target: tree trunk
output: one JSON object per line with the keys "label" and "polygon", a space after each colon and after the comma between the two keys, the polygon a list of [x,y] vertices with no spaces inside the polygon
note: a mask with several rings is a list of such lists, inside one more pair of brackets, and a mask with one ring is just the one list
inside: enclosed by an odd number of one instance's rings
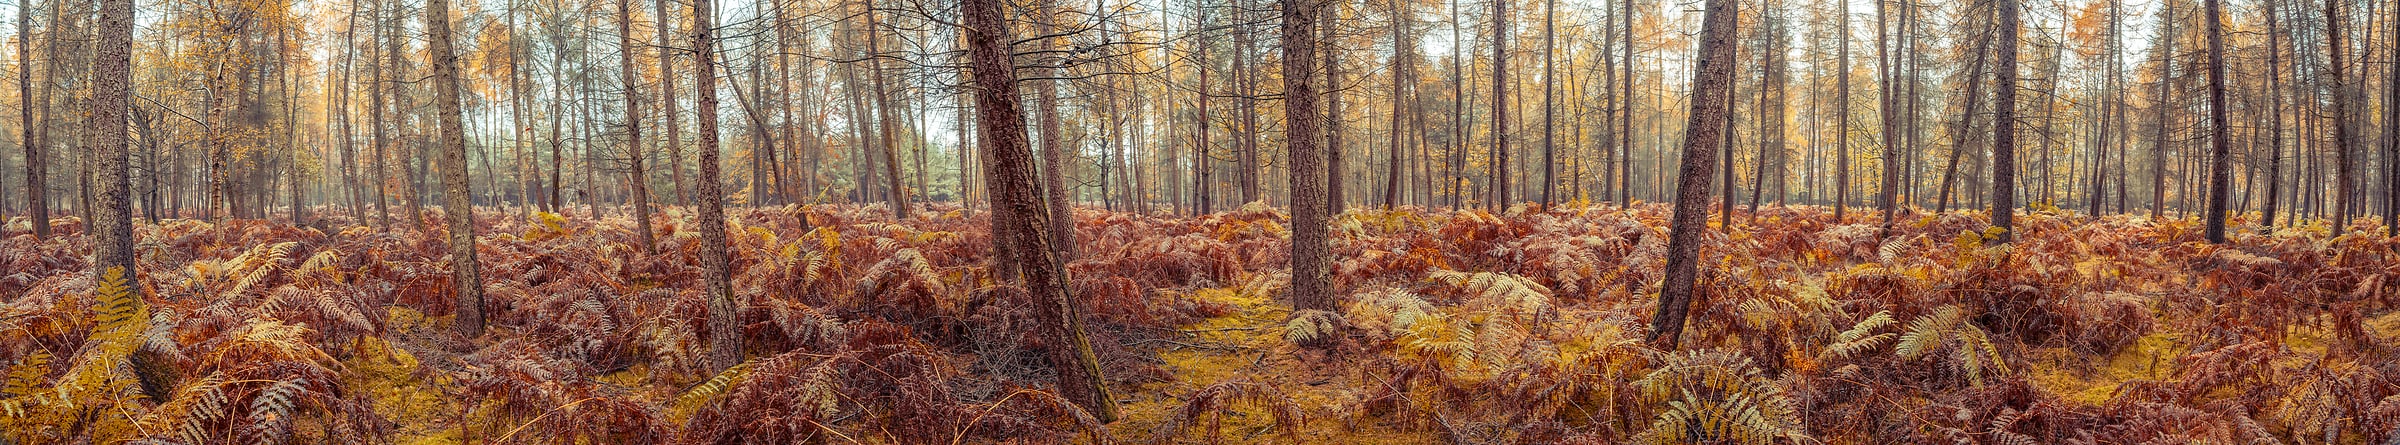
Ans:
{"label": "tree trunk", "polygon": [[1836,133],[1835,142],[1836,149],[1835,162],[1835,194],[1833,219],[1836,224],[1843,222],[1850,199],[1850,167],[1849,144],[1851,100],[1850,85],[1851,74],[1849,61],[1850,31],[1849,2],[1843,0],[1838,8],[1837,42],[1838,46],[1835,71],[1836,81],[1836,92],[1833,97],[1837,115],[1836,123],[1832,130]]}
{"label": "tree trunk", "polygon": [[1325,177],[1324,182],[1327,207],[1326,214],[1339,214],[1346,206],[1343,184],[1342,129],[1341,85],[1339,73],[1340,64],[1335,42],[1335,24],[1341,14],[1337,3],[1327,3],[1321,12],[1324,16],[1318,24],[1322,38],[1318,41],[1323,58],[1325,82],[1321,88],[1325,99],[1323,129],[1325,142],[1324,151]]}
{"label": "tree trunk", "polygon": [[1734,63],[1733,42],[1737,24],[1737,0],[1707,0],[1697,64],[1694,70],[1693,90],[1672,217],[1663,288],[1647,342],[1655,348],[1672,351],[1678,347],[1696,283],[1701,237],[1705,236],[1709,191],[1718,145],[1722,143]]}
{"label": "tree trunk", "polygon": [[1033,298],[1049,344],[1048,352],[1059,379],[1059,392],[1104,423],[1117,419],[1117,412],[1098,361],[1083,330],[1082,321],[1068,288],[1065,273],[1058,256],[1037,254],[1051,251],[1049,232],[1043,228],[1044,207],[1033,183],[1033,156],[1025,139],[1026,129],[1010,51],[1004,42],[1012,41],[998,0],[963,0],[962,8],[970,44],[968,49],[977,97],[979,139],[984,141],[990,171],[985,176],[994,213],[1015,215],[1010,218],[996,218],[992,234],[1008,234],[1015,252],[1025,253],[1023,285]]}
{"label": "tree trunk", "polygon": [[[2280,0],[2262,0],[2266,24],[2268,43],[2265,51],[2268,55],[2265,96],[2269,99],[2269,118],[2266,125],[2269,135],[2269,165],[2266,174],[2267,188],[2260,229],[2261,233],[2272,233],[2278,215],[2283,157],[2283,111],[2281,83],[2281,57],[2282,47],[2277,6]],[[2094,202],[2099,202],[2096,196]]]}
{"label": "tree trunk", "polygon": [[[877,119],[880,131],[879,141],[882,145],[885,172],[890,192],[888,196],[895,220],[906,220],[909,215],[908,192],[902,184],[895,118],[885,84],[885,76],[879,44],[878,27],[871,3],[868,10],[863,14],[867,27],[865,34],[869,55],[869,75],[879,115]],[[1048,141],[1051,137],[1047,129],[1044,136]]]}
{"label": "tree trunk", "polygon": [[2152,148],[2152,190],[2151,217],[2155,219],[2161,216],[2165,203],[2166,190],[2165,181],[2166,159],[2168,155],[2170,122],[2168,110],[2173,102],[2174,60],[2176,39],[2174,10],[2172,2],[2162,6],[2161,19],[2164,23],[2163,51],[2159,53],[2159,66],[2160,72],[2156,94],[2152,103],[2154,114],[2155,136]]}
{"label": "tree trunk", "polygon": [[1404,105],[1410,88],[1414,83],[1414,61],[1412,41],[1408,35],[1414,15],[1413,6],[1400,0],[1392,0],[1390,4],[1393,16],[1392,34],[1394,50],[1392,66],[1393,75],[1389,122],[1389,158],[1382,206],[1387,210],[1396,208],[1401,195],[1403,168],[1407,150],[1403,149],[1404,138],[1402,128],[1410,110]]}
{"label": "tree trunk", "polygon": [[97,154],[96,179],[99,191],[95,208],[91,208],[95,274],[103,274],[109,270],[121,270],[126,283],[138,283],[132,217],[127,114],[130,108],[131,78],[130,66],[133,28],[134,0],[100,0],[97,42],[91,68],[92,83],[85,123],[88,148]]}
{"label": "tree trunk", "polygon": [[[635,43],[632,30],[631,0],[618,0],[619,17],[618,30],[620,41],[624,96],[626,104],[626,148],[628,163],[631,200],[633,204],[632,215],[636,223],[637,238],[644,253],[653,249],[654,237],[649,216],[649,199],[641,136],[641,124],[644,118],[641,110],[639,85],[641,77],[635,62],[640,49]],[[672,76],[671,71],[661,75]]]}
{"label": "tree trunk", "polygon": [[2334,126],[2335,176],[2335,194],[2332,200],[2333,208],[2332,235],[2338,237],[2344,234],[2350,221],[2354,192],[2353,168],[2354,164],[2352,122],[2349,111],[2352,94],[2346,75],[2346,52],[2343,40],[2342,22],[2345,16],[2340,7],[2344,0],[2326,0],[2324,9],[2331,81]]}
{"label": "tree trunk", "polygon": [[[1075,257],[1075,221],[1072,209],[1073,200],[1065,178],[1065,171],[1070,164],[1066,162],[1067,154],[1062,143],[1058,90],[1059,79],[1047,79],[1055,75],[1054,70],[1046,66],[1034,70],[1035,76],[1044,78],[1035,81],[1040,123],[1043,189],[1047,195],[1048,216],[1047,221],[1053,242],[1047,246],[1064,262]],[[1057,8],[1052,0],[1040,0],[1038,10],[1046,12],[1037,19],[1037,28],[1046,36],[1039,39],[1039,45],[1042,50],[1055,50],[1060,43],[1060,38],[1047,36],[1054,32]],[[1255,163],[1246,170],[1245,201],[1256,199]]]}
{"label": "tree trunk", "polygon": [[1507,85],[1508,81],[1507,68],[1508,17],[1505,7],[1509,0],[1493,0],[1493,59],[1492,63],[1494,75],[1492,93],[1492,151],[1490,187],[1492,200],[1488,205],[1496,211],[1508,210],[1511,199],[1509,147],[1511,137],[1509,123]]}
{"label": "tree trunk", "polygon": [[[683,152],[681,144],[676,81],[678,77],[674,69],[675,50],[662,49],[658,59],[662,96],[660,111],[664,116],[665,138],[662,142],[669,155],[667,168],[675,193],[676,204],[680,206],[691,205],[689,201],[689,184],[685,181]],[[673,1],[657,0],[656,5],[658,44],[663,48],[673,48],[673,40],[670,36],[675,27],[669,9]]]}
{"label": "tree trunk", "polygon": [[387,100],[390,93],[387,72],[397,67],[390,63],[398,57],[383,57],[391,51],[382,43],[388,40],[391,9],[392,5],[384,0],[378,0],[376,8],[376,28],[371,42],[370,69],[373,73],[369,90],[370,100],[369,115],[370,127],[371,162],[375,178],[375,201],[377,214],[376,227],[389,228],[391,223],[388,194],[392,181],[387,163],[387,105]]}
{"label": "tree trunk", "polygon": [[2016,142],[2015,101],[2018,78],[2017,66],[2019,14],[2017,0],[1998,0],[1999,31],[1997,73],[1998,82],[1995,93],[1995,110],[1993,162],[1991,222],[1993,226],[2002,230],[1995,241],[2005,243],[2014,238],[2013,225],[2013,214],[2015,210],[2015,146]]}
{"label": "tree trunk", "polygon": [[2225,74],[2223,50],[2222,0],[2204,0],[2204,11],[2209,41],[2209,71],[2208,76],[2211,107],[2213,165],[2210,170],[2210,178],[2207,223],[2204,236],[2212,243],[2224,243],[2231,174],[2231,158],[2227,103],[2225,96]]}
{"label": "tree trunk", "polygon": [[48,205],[46,201],[47,189],[44,181],[47,174],[43,144],[35,140],[36,124],[30,82],[34,71],[31,62],[31,51],[22,44],[31,41],[29,10],[24,6],[29,2],[20,0],[17,9],[18,47],[18,93],[21,123],[20,142],[25,152],[28,218],[31,223],[34,236],[38,239],[48,238],[52,230]]}
{"label": "tree trunk", "polygon": [[692,10],[692,49],[695,61],[697,100],[696,116],[699,123],[698,227],[701,237],[700,257],[708,302],[709,366],[715,370],[727,369],[740,363],[744,357],[738,304],[731,294],[729,257],[723,204],[724,194],[719,176],[719,126],[715,118],[718,114],[711,0],[694,0]]}
{"label": "tree trunk", "polygon": [[431,44],[429,49],[436,95],[437,118],[444,189],[444,213],[449,232],[449,243],[458,311],[456,327],[461,336],[471,339],[483,334],[485,322],[482,293],[475,247],[475,227],[467,166],[457,61],[453,51],[448,0],[427,0],[424,13]]}
{"label": "tree trunk", "polygon": [[1622,208],[1632,207],[1631,189],[1633,183],[1631,176],[1633,137],[1633,115],[1638,106],[1636,91],[1634,86],[1637,73],[1635,61],[1638,47],[1634,32],[1635,15],[1634,0],[1623,0],[1621,14],[1622,24],[1621,29],[1624,47],[1622,56],[1623,82],[1620,104],[1620,123],[1616,179],[1617,201]]}
{"label": "tree trunk", "polygon": [[1292,273],[1291,298],[1295,310],[1329,311],[1336,309],[1328,276],[1327,205],[1325,183],[1324,153],[1320,146],[1316,85],[1312,83],[1316,47],[1314,23],[1317,19],[1314,0],[1283,0],[1282,38],[1284,97],[1291,186]]}
{"label": "tree trunk", "polygon": [[1556,44],[1556,0],[1547,0],[1544,7],[1543,92],[1543,169],[1542,206],[1545,211],[1554,205],[1554,194],[1556,187],[1556,171],[1557,161],[1555,146],[1556,107],[1555,103],[1557,83],[1555,61],[1557,51]]}

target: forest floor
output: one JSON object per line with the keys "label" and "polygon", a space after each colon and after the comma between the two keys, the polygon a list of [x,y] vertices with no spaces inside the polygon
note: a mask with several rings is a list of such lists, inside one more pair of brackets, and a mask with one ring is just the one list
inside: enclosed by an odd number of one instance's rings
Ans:
{"label": "forest floor", "polygon": [[0,339],[0,428],[13,443],[155,439],[185,443],[1037,443],[1105,441],[1139,443],[2094,443],[2171,442],[2386,443],[2400,424],[2400,288],[2400,240],[2363,225],[2336,239],[2325,225],[2237,233],[2226,246],[2198,242],[2196,221],[2029,211],[2013,244],[1993,244],[1979,214],[1912,215],[1884,233],[1875,214],[1838,222],[1815,207],[1769,208],[1703,238],[1704,275],[1682,351],[1659,351],[1642,344],[1664,253],[1664,207],[1568,207],[1555,211],[1354,210],[1335,218],[1335,279],[1344,301],[1331,326],[1297,322],[1283,295],[1289,239],[1283,213],[1257,205],[1197,218],[1079,210],[1071,278],[1122,415],[1104,425],[1047,391],[1052,381],[1025,295],[994,275],[984,214],[939,207],[897,224],[877,206],[792,206],[734,212],[732,241],[749,361],[723,373],[707,368],[694,235],[680,210],[662,214],[657,247],[642,250],[625,215],[479,213],[490,332],[472,340],[455,334],[440,230],[374,230],[335,215],[319,229],[252,221],[142,225],[140,281],[119,288],[88,273],[88,241],[71,218],[52,239],[34,240],[16,220],[0,232]]}

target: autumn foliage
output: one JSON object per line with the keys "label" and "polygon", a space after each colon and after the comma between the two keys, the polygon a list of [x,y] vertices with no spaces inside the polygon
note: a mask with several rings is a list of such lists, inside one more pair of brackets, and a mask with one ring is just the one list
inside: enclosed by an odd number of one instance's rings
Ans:
{"label": "autumn foliage", "polygon": [[137,228],[140,283],[89,271],[90,241],[73,221],[43,241],[15,226],[0,243],[0,441],[11,443],[357,443],[361,442],[588,443],[1396,442],[1403,443],[2386,443],[2400,427],[2400,360],[2395,360],[2400,240],[2312,226],[2201,244],[2197,221],[2037,212],[2021,214],[2014,243],[1993,244],[1978,213],[1906,217],[1888,234],[1872,213],[1837,222],[1819,207],[1772,208],[1703,239],[1701,283],[1681,351],[1659,351],[1642,345],[1666,250],[1663,206],[1510,211],[1350,210],[1329,224],[1338,310],[1293,312],[1284,297],[1290,233],[1285,213],[1257,205],[1198,217],[1079,211],[1070,280],[1109,378],[1127,404],[1125,420],[1104,425],[1055,394],[1027,292],[994,275],[987,212],[938,207],[895,222],[880,207],[792,206],[732,212],[730,241],[748,361],[724,372],[708,372],[704,300],[688,214],[660,214],[655,252],[640,250],[632,221],[620,214],[477,214],[491,332],[474,340],[455,336],[443,233],[349,227],[332,232],[245,219],[217,225],[183,219]]}

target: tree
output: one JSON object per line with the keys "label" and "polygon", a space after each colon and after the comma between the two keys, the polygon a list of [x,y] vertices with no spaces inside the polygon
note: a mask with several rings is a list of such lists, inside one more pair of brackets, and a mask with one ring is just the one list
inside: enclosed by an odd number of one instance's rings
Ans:
{"label": "tree", "polygon": [[2208,77],[2211,108],[2210,117],[2212,125],[2211,141],[2213,162],[2210,172],[2209,198],[2207,212],[2206,239],[2212,243],[2224,244],[2231,176],[2231,153],[2225,81],[2222,11],[2221,0],[2204,0],[2204,11],[2209,43],[2209,68]]}
{"label": "tree", "polygon": [[87,144],[98,156],[96,169],[99,192],[93,213],[94,261],[95,281],[107,270],[120,270],[127,283],[138,283],[132,216],[127,115],[131,108],[131,55],[134,0],[100,0],[97,46],[91,68],[93,80],[88,113],[85,120]]}
{"label": "tree", "polygon": [[2000,229],[1996,242],[2006,243],[2014,237],[2012,222],[2015,209],[2015,99],[2018,80],[2017,66],[2019,14],[2017,0],[1997,0],[1998,32],[1997,81],[1994,104],[1996,114],[1994,128],[1991,225]]}
{"label": "tree", "polygon": [[641,80],[635,61],[639,52],[632,30],[631,0],[617,0],[619,12],[618,29],[625,104],[626,151],[628,155],[629,182],[633,206],[632,213],[636,224],[637,238],[643,251],[651,251],[654,243],[650,219],[647,180],[642,149],[641,123],[643,119],[638,84]]}
{"label": "tree", "polygon": [[453,51],[448,0],[426,0],[425,18],[431,39],[430,53],[435,91],[440,149],[438,160],[443,164],[444,212],[449,232],[449,243],[458,314],[455,327],[463,337],[479,337],[484,331],[483,295],[475,247],[475,231],[462,116],[460,105],[460,84],[457,61]]}
{"label": "tree", "polygon": [[1663,288],[1647,342],[1655,348],[1672,350],[1678,347],[1695,288],[1701,238],[1706,228],[1710,185],[1718,146],[1724,142],[1723,131],[1728,114],[1734,59],[1733,42],[1737,24],[1737,0],[1707,0],[1693,81],[1694,85],[1686,127],[1682,160],[1677,183],[1676,200],[1671,218],[1667,261]]}
{"label": "tree", "polygon": [[1040,254],[1053,251],[1046,245],[1052,241],[1043,224],[1044,206],[1033,184],[1034,169],[1011,53],[1005,42],[1012,41],[999,0],[961,0],[961,10],[968,33],[970,67],[973,71],[979,134],[990,170],[984,175],[993,212],[1012,214],[1010,218],[995,218],[992,233],[1005,235],[1022,258],[1022,282],[1036,304],[1036,314],[1047,338],[1048,353],[1059,378],[1059,392],[1070,401],[1085,409],[1101,422],[1112,422],[1117,416],[1115,402],[1106,385],[1097,358],[1087,339],[1058,256]]}
{"label": "tree", "polygon": [[1492,151],[1490,187],[1492,201],[1488,204],[1498,211],[1508,209],[1510,198],[1509,144],[1511,137],[1509,127],[1507,81],[1507,58],[1508,24],[1505,6],[1509,0],[1493,0],[1493,67],[1494,75],[1492,91]]}
{"label": "tree", "polygon": [[1836,91],[1833,99],[1837,117],[1834,127],[1836,153],[1835,194],[1833,220],[1838,223],[1843,221],[1850,198],[1850,156],[1849,152],[1850,114],[1851,101],[1849,52],[1851,27],[1848,1],[1838,1],[1837,41],[1838,46],[1835,71]]}
{"label": "tree", "polygon": [[[879,114],[876,119],[879,125],[882,158],[886,161],[884,173],[888,181],[889,201],[895,221],[907,219],[909,215],[908,191],[902,184],[896,125],[896,118],[885,83],[886,75],[879,46],[878,27],[872,4],[868,3],[868,9],[862,15],[866,23],[865,36],[869,58],[870,82]],[[1045,141],[1054,141],[1052,133],[1056,127],[1045,129]],[[1058,187],[1061,180],[1058,176],[1051,176],[1053,187]],[[1061,246],[1062,251],[1072,255],[1072,246]],[[1053,170],[1047,173],[1056,175],[1058,165],[1054,159]],[[1072,230],[1070,218],[1065,230]],[[1054,207],[1054,212],[1064,207]]]}
{"label": "tree", "polygon": [[1897,129],[1898,117],[1894,92],[1898,70],[1895,64],[1896,58],[1890,54],[1887,32],[1887,2],[1878,0],[1876,4],[1877,26],[1876,47],[1880,80],[1879,96],[1880,102],[1879,106],[1883,146],[1881,159],[1883,166],[1882,181],[1877,199],[1884,214],[1883,230],[1887,233],[1896,222],[1901,171],[1901,157],[1899,133]]}
{"label": "tree", "polygon": [[2340,8],[2343,0],[2326,0],[2324,10],[2326,25],[2326,37],[2330,62],[2329,71],[2332,93],[2335,163],[2335,187],[2332,235],[2338,237],[2342,235],[2349,224],[2354,193],[2353,160],[2353,134],[2352,121],[2349,110],[2352,93],[2345,75],[2345,47],[2343,43],[2342,23],[2344,16]]}
{"label": "tree", "polygon": [[[1040,123],[1043,189],[1047,193],[1048,223],[1054,243],[1048,246],[1064,260],[1075,258],[1074,216],[1072,210],[1073,201],[1065,180],[1064,171],[1068,165],[1063,139],[1057,85],[1061,79],[1040,79],[1035,82]],[[1052,22],[1060,17],[1056,12],[1055,0],[1038,0],[1038,11],[1047,11],[1034,19],[1044,37],[1038,39],[1043,51],[1053,51],[1063,38],[1057,36],[1057,26]],[[1256,174],[1255,163],[1244,166],[1244,202],[1256,200]],[[1054,72],[1046,61],[1034,71],[1036,77],[1054,77]],[[1245,159],[1254,159],[1255,148],[1245,152]]]}
{"label": "tree", "polygon": [[[678,121],[677,76],[674,70],[675,50],[662,49],[657,59],[658,70],[661,74],[659,89],[661,93],[660,112],[664,116],[665,138],[662,142],[668,152],[668,166],[671,183],[675,190],[676,205],[690,205],[687,195],[691,194],[684,176],[680,125]],[[655,0],[657,19],[657,39],[661,48],[673,48],[673,40],[670,35],[675,27],[668,8],[674,2],[666,0]]]}
{"label": "tree", "polygon": [[698,229],[702,237],[700,253],[708,302],[709,367],[718,370],[730,368],[743,360],[741,328],[738,318],[739,308],[731,293],[730,270],[719,156],[718,96],[716,91],[713,10],[710,0],[694,0],[691,12],[692,19],[691,34],[695,71],[697,102],[696,114],[699,118],[699,167],[697,181]]}
{"label": "tree", "polygon": [[[2281,89],[2281,57],[2282,49],[2277,7],[2281,0],[2262,0],[2264,18],[2266,22],[2268,41],[2265,51],[2268,55],[2265,97],[2269,98],[2268,134],[2269,166],[2266,173],[2267,187],[2260,231],[2265,232],[2273,230],[2279,209],[2280,190],[2283,159],[2283,109]],[[2099,194],[2096,189],[2093,198],[2094,214],[2098,213]]]}
{"label": "tree", "polygon": [[31,42],[30,21],[31,8],[27,4],[31,0],[19,0],[17,9],[18,47],[18,85],[21,119],[20,142],[25,152],[28,217],[32,225],[33,234],[37,238],[49,238],[52,229],[46,200],[47,190],[43,180],[47,177],[46,160],[42,144],[35,140],[35,121],[30,81],[33,71],[28,43]]}
{"label": "tree", "polygon": [[1291,299],[1296,310],[1330,311],[1336,309],[1328,276],[1329,258],[1327,216],[1325,153],[1320,146],[1316,88],[1313,81],[1316,42],[1314,31],[1316,19],[1315,0],[1282,0],[1282,31],[1284,97],[1291,191],[1292,271]]}
{"label": "tree", "polygon": [[1557,54],[1556,43],[1556,18],[1557,0],[1547,0],[1544,7],[1543,92],[1543,165],[1542,206],[1547,211],[1554,203],[1553,194],[1556,188],[1556,172],[1557,160],[1554,143],[1556,118],[1555,91],[1557,83],[1556,76],[1555,59]]}

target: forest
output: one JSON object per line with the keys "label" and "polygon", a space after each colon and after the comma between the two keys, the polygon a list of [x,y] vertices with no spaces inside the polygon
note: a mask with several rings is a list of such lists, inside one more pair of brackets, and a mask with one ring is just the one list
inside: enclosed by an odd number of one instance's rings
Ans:
{"label": "forest", "polygon": [[930,0],[18,0],[0,8],[0,177],[0,444],[1220,444],[2400,444],[2400,87],[2400,0]]}

